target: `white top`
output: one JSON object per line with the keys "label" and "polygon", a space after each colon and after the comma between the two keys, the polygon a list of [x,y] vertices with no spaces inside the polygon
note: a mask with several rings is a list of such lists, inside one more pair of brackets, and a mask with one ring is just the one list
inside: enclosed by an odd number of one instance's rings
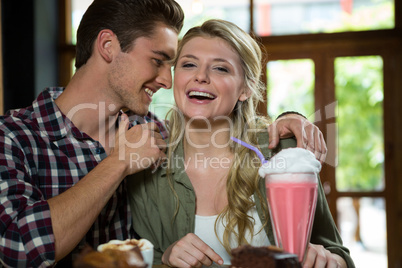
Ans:
{"label": "white top", "polygon": [[[195,224],[195,234],[202,240],[212,248],[223,260],[225,265],[231,265],[230,256],[220,242],[215,234],[215,222],[218,216],[219,215],[209,216],[202,216],[196,215]],[[254,219],[254,233],[252,237],[249,231],[246,232],[246,238],[250,245],[255,246],[266,246],[270,245],[267,235],[264,229],[262,229],[262,224],[255,207],[252,207],[247,214]],[[221,219],[217,225],[217,233],[221,241],[223,237],[224,225]],[[231,248],[235,248],[239,246],[234,238],[230,241]]]}

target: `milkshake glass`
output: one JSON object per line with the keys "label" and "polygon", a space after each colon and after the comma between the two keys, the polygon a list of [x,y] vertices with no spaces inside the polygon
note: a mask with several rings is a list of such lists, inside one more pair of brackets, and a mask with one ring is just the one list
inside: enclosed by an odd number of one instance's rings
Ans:
{"label": "milkshake glass", "polygon": [[300,262],[303,262],[308,244],[309,244],[317,200],[318,177],[317,176],[321,168],[321,164],[310,151],[299,148],[291,148],[283,150],[262,165],[259,171],[260,176],[264,177],[266,186],[268,206],[274,233],[276,245],[288,252],[298,255]]}

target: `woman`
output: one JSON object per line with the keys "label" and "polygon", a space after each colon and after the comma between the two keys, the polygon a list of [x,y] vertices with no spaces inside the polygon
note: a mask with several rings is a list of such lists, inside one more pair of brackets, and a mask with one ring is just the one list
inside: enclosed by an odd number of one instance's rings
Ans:
{"label": "woman", "polygon": [[[139,235],[150,240],[155,246],[155,264],[162,262],[171,266],[184,267],[199,267],[213,262],[230,264],[230,250],[242,244],[251,244],[255,246],[274,244],[273,232],[268,213],[264,182],[258,175],[259,160],[251,150],[234,144],[229,140],[232,136],[256,145],[267,144],[268,136],[265,130],[268,122],[256,115],[256,103],[262,99],[263,86],[260,81],[262,53],[257,43],[246,33],[232,23],[219,20],[209,20],[201,26],[190,29],[180,42],[175,62],[174,93],[177,109],[171,111],[169,123],[170,136],[167,162],[152,175],[148,170],[129,179],[130,202],[132,209],[134,228]],[[312,236],[304,267],[354,267],[348,251],[343,245],[329,211],[321,185]],[[281,148],[297,146],[293,139],[281,140]],[[272,153],[267,147],[260,147],[267,157]]]}

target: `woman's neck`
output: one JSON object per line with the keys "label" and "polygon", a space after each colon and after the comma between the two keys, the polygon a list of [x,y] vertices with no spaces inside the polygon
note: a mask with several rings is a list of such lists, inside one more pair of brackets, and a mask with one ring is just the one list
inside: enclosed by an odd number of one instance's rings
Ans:
{"label": "woman's neck", "polygon": [[194,188],[196,196],[196,214],[205,216],[218,215],[227,205],[226,184],[227,177],[233,160],[233,151],[232,153],[229,146],[230,134],[229,123],[224,124],[215,122],[210,124],[197,122],[190,124],[186,124],[185,134],[183,143],[184,155],[186,166],[186,172]]}
{"label": "woman's neck", "polygon": [[194,156],[196,154],[202,154],[206,157],[224,157],[230,155],[231,151],[229,146],[230,134],[230,126],[227,121],[223,122],[207,122],[203,120],[202,122],[193,121],[190,123],[186,122],[186,127],[184,135],[184,151],[186,158],[190,156]]}

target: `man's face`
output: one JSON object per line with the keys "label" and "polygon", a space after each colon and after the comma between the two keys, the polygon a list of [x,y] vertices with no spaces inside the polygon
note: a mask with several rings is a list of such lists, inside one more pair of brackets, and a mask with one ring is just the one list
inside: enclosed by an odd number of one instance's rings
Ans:
{"label": "man's face", "polygon": [[149,106],[152,100],[152,95],[161,88],[169,89],[172,85],[171,65],[171,61],[174,57],[177,49],[178,35],[173,29],[169,28],[162,24],[156,25],[155,33],[150,37],[143,37],[137,38],[134,42],[133,48],[128,52],[120,52],[114,60],[113,65],[108,76],[108,82],[118,106],[127,108],[139,115],[145,115],[148,111]]}

